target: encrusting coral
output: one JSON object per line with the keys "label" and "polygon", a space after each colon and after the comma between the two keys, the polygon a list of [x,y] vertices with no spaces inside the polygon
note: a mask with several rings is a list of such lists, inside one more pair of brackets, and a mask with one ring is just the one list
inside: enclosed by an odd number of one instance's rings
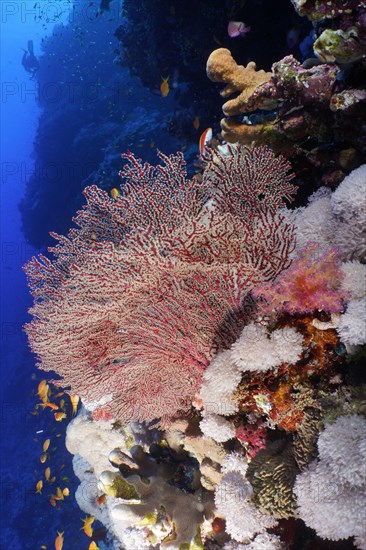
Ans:
{"label": "encrusting coral", "polygon": [[225,117],[221,121],[221,136],[226,142],[250,145],[269,144],[273,149],[291,159],[299,179],[311,185],[315,179],[321,179],[324,184],[333,186],[340,182],[347,173],[359,166],[366,153],[365,128],[362,122],[366,113],[366,92],[363,85],[365,79],[366,37],[366,5],[362,2],[356,5],[352,2],[298,2],[294,0],[295,9],[302,15],[307,15],[314,23],[314,30],[308,38],[312,45],[316,58],[305,59],[302,64],[291,54],[272,64],[271,73],[257,68],[254,61],[250,61],[246,66],[238,65],[227,48],[220,48],[213,51],[208,58],[206,69],[207,75],[212,81],[226,84],[220,94],[224,98],[223,111]]}
{"label": "encrusting coral", "polygon": [[[305,15],[311,20],[316,23],[324,23],[320,25],[321,31],[314,44],[314,53],[324,62],[350,63],[359,59],[365,58],[366,52],[366,3],[362,1],[350,0],[344,2],[337,0],[332,0],[325,2],[315,0],[291,0],[297,12],[301,15]],[[323,28],[329,25],[329,28]]]}

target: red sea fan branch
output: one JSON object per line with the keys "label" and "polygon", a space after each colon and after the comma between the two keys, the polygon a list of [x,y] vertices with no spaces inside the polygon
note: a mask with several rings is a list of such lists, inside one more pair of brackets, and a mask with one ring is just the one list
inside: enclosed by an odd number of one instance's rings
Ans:
{"label": "red sea fan branch", "polygon": [[225,155],[219,155],[215,150],[206,150],[205,159],[208,163],[204,176],[204,183],[215,190],[214,199],[218,209],[223,212],[228,212],[242,218],[248,223],[259,210],[276,209],[283,207],[286,200],[291,201],[296,191],[296,187],[290,183],[294,176],[291,172],[291,165],[281,156],[276,157],[271,149],[265,146],[255,148],[241,147],[227,145],[229,152]]}
{"label": "red sea fan branch", "polygon": [[[230,147],[228,156],[221,160],[213,155],[208,163],[203,183],[195,179],[187,181],[184,160],[181,154],[166,156],[159,153],[162,165],[155,168],[129,154],[123,156],[130,162],[120,173],[126,181],[122,195],[115,200],[94,186],[85,190],[87,204],[75,217],[76,228],[70,231],[68,237],[56,236],[59,242],[52,250],[56,258],[53,262],[43,257],[31,260],[26,269],[34,295],[33,319],[26,327],[32,348],[39,358],[38,366],[47,371],[54,371],[88,404],[102,404],[105,412],[126,422],[132,419],[149,421],[160,417],[165,422],[179,411],[187,410],[199,386],[204,369],[217,351],[228,347],[237,337],[251,312],[245,309],[250,291],[257,285],[272,279],[288,267],[290,254],[294,245],[293,229],[278,212],[283,196],[288,199],[293,191],[287,175],[288,166],[264,147],[258,152],[245,148],[235,150]],[[271,178],[268,172],[271,162],[276,174]],[[239,197],[236,205],[229,205],[234,196]]]}

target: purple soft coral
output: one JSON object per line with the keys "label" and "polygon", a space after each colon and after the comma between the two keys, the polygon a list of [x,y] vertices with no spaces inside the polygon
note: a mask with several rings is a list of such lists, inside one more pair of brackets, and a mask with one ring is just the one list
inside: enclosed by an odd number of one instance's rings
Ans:
{"label": "purple soft coral", "polygon": [[252,292],[257,299],[260,312],[267,315],[275,312],[279,314],[285,312],[291,314],[305,314],[320,310],[331,313],[340,313],[343,309],[343,299],[347,296],[340,288],[342,276],[337,250],[333,248],[325,252],[320,252],[317,244],[311,242],[295,261],[289,269],[285,271],[273,282],[263,283]]}

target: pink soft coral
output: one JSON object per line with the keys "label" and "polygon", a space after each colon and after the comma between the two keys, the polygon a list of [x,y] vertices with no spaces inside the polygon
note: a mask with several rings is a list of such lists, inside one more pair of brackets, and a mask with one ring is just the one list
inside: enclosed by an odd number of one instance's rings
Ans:
{"label": "pink soft coral", "polygon": [[317,244],[311,242],[295,261],[290,268],[285,271],[273,282],[263,283],[253,291],[254,296],[258,299],[259,309],[262,314],[282,313],[297,314],[311,313],[317,310],[332,313],[340,313],[343,309],[343,300],[346,295],[340,288],[342,276],[337,250],[333,248],[324,253],[320,252]]}

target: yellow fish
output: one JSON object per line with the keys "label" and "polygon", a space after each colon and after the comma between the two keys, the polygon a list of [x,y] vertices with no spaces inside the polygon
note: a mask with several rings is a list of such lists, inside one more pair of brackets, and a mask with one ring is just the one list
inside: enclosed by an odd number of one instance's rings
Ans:
{"label": "yellow fish", "polygon": [[53,410],[58,410],[59,408],[60,407],[56,404],[51,402],[45,401],[39,405],[44,408],[47,407],[48,407]]}
{"label": "yellow fish", "polygon": [[163,97],[165,97],[169,94],[170,90],[168,80],[169,80],[169,76],[166,78],[162,77],[162,82],[160,86],[160,91]]}
{"label": "yellow fish", "polygon": [[196,130],[198,130],[198,129],[200,125],[200,120],[198,116],[196,116],[194,120],[193,125]]}
{"label": "yellow fish", "polygon": [[68,488],[66,486],[62,491],[63,495],[65,496],[69,496],[70,493]]}
{"label": "yellow fish", "polygon": [[48,439],[44,441],[43,446],[43,451],[44,453],[47,452],[48,449],[50,444],[50,439]]}
{"label": "yellow fish", "polygon": [[36,490],[35,494],[42,494],[43,482],[42,480],[39,480],[36,485]]}
{"label": "yellow fish", "polygon": [[63,546],[63,542],[64,542],[63,536],[64,532],[60,533],[61,532],[57,532],[58,534],[57,538],[55,540],[55,550],[62,550]]}
{"label": "yellow fish", "polygon": [[40,461],[43,465],[46,462],[47,458],[47,453],[43,453],[40,457]]}
{"label": "yellow fish", "polygon": [[94,541],[92,541],[89,546],[88,549],[89,550],[99,550],[99,548]]}
{"label": "yellow fish", "polygon": [[51,472],[50,467],[47,467],[45,471],[45,477],[46,481],[49,481],[50,480],[50,476]]}
{"label": "yellow fish", "polygon": [[110,192],[112,198],[115,199],[119,196],[120,196],[120,193],[118,189],[116,188],[112,188]]}
{"label": "yellow fish", "polygon": [[37,394],[43,402],[47,401],[50,388],[49,387],[46,380],[43,380],[39,383],[38,388],[38,392]]}
{"label": "yellow fish", "polygon": [[64,500],[64,496],[62,491],[61,491],[60,487],[57,487],[56,492],[56,496],[54,496],[55,500]]}
{"label": "yellow fish", "polygon": [[[78,395],[71,396],[71,395],[69,396],[72,407],[72,416],[75,416],[77,411],[78,404],[80,399]],[[112,192],[115,188],[111,190],[112,199],[116,197],[113,197]],[[117,191],[119,195],[119,191],[117,189]]]}
{"label": "yellow fish", "polygon": [[54,415],[55,420],[58,421],[58,422],[63,420],[67,416],[65,412],[61,412],[62,411],[58,412],[55,412]]}
{"label": "yellow fish", "polygon": [[91,538],[93,533],[93,530],[92,525],[95,519],[95,517],[93,516],[89,516],[82,520],[84,524],[81,530],[84,530],[85,534],[89,537]]}

